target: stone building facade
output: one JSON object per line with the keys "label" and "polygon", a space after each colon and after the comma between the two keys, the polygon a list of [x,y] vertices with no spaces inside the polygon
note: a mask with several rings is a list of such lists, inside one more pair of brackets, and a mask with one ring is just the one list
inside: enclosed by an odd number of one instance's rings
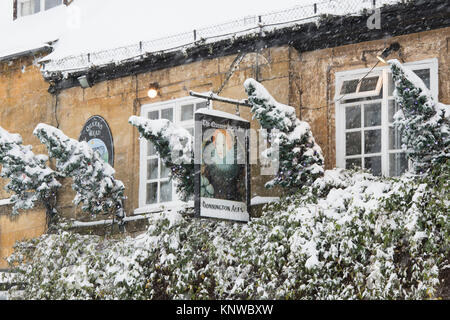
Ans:
{"label": "stone building facade", "polygon": [[[138,132],[127,122],[130,115],[144,115],[156,110],[164,118],[163,111],[171,109],[173,119],[190,126],[181,120],[190,113],[189,105],[202,102],[189,97],[189,89],[198,92],[216,91],[225,83],[220,95],[236,99],[247,99],[243,86],[244,81],[250,77],[259,80],[278,101],[295,107],[298,117],[310,124],[315,138],[323,151],[327,169],[346,165],[348,160],[340,147],[346,143],[342,138],[342,113],[346,106],[339,100],[343,83],[364,74],[378,61],[376,56],[392,43],[398,42],[401,49],[389,56],[414,65],[418,71],[426,69],[424,77],[441,102],[450,104],[450,66],[449,62],[450,16],[447,6],[443,13],[426,6],[427,13],[437,19],[424,29],[419,7],[414,14],[391,7],[401,14],[403,26],[398,24],[399,16],[389,18],[382,30],[369,31],[365,25],[367,16],[356,21],[352,18],[330,20],[324,30],[318,27],[313,30],[306,27],[286,30],[269,36],[261,42],[249,39],[223,49],[223,43],[205,53],[199,49],[183,58],[161,59],[130,70],[106,69],[99,73],[91,88],[83,88],[75,81],[70,82],[70,78],[43,77],[40,66],[35,62],[47,52],[34,52],[0,61],[0,126],[13,133],[21,134],[25,144],[31,144],[35,153],[46,153],[46,149],[32,133],[38,123],[46,123],[57,127],[70,137],[78,139],[83,126],[90,117],[98,115],[106,120],[113,134],[116,177],[125,183],[127,198],[125,208],[129,216],[144,214],[161,205],[168,206],[177,197],[173,193],[162,198],[161,194],[167,191],[167,181],[160,168],[155,181],[157,196],[154,204],[149,204],[145,176],[149,174]],[[12,251],[12,245],[16,240],[38,236],[46,230],[45,211],[39,208],[14,218],[9,215],[10,206],[4,201],[0,208],[0,257],[7,257]],[[65,217],[86,221],[91,219],[72,205],[74,194],[70,186],[70,179],[66,179],[58,195],[58,209]],[[389,124],[380,124],[380,155],[369,157],[362,155],[357,159],[382,159],[379,166],[373,168],[383,174],[390,172],[388,161],[390,149],[385,146],[384,135],[388,135]],[[264,184],[270,177],[260,175],[259,165],[252,165],[252,197],[282,195],[281,190],[265,190]],[[388,95],[389,78],[385,76],[386,65],[379,64],[375,70],[381,78],[382,88],[377,88]],[[251,122],[251,127],[258,130],[259,124],[254,121],[248,108],[240,107],[240,115]],[[235,113],[235,106],[213,101],[213,109]],[[380,117],[387,117],[389,97],[380,99]],[[152,82],[159,85],[159,95],[151,100],[147,93]],[[232,64],[242,52],[246,53],[236,70],[229,77]],[[348,25],[355,30],[358,23],[365,35],[348,35]],[[1,187],[0,199],[6,199],[10,196]],[[325,31],[331,27],[338,29],[332,36]],[[7,266],[1,258],[0,269]],[[0,180],[0,187],[4,186],[8,181]],[[366,164],[375,162],[364,160]]]}

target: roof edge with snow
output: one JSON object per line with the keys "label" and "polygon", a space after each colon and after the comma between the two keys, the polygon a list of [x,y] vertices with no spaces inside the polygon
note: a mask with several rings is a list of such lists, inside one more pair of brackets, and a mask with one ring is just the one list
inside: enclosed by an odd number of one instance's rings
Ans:
{"label": "roof edge with snow", "polygon": [[447,0],[436,0],[431,3],[419,0],[406,3],[399,3],[382,7],[381,12],[383,18],[382,29],[368,30],[367,21],[372,12],[364,12],[359,15],[347,15],[343,16],[327,15],[321,16],[319,21],[292,25],[288,27],[266,31],[262,36],[258,33],[247,34],[239,37],[231,37],[206,44],[201,41],[180,47],[176,50],[147,53],[140,56],[100,66],[91,65],[85,69],[60,71],[45,71],[45,63],[43,73],[45,80],[53,82],[49,91],[54,92],[72,87],[79,86],[77,78],[82,75],[88,75],[92,84],[104,81],[163,69],[189,63],[231,55],[241,52],[254,52],[260,45],[260,40],[264,41],[264,47],[272,47],[289,45],[300,52],[304,52],[376,40],[450,26],[450,10],[447,4]]}

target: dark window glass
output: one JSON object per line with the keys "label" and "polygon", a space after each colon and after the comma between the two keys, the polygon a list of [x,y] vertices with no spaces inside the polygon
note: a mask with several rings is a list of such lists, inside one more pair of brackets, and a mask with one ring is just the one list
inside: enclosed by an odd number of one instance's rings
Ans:
{"label": "dark window glass", "polygon": [[368,154],[373,153],[377,153],[381,152],[381,130],[370,130],[364,132],[365,138],[365,153]]}
{"label": "dark window glass", "polygon": [[366,127],[379,126],[381,125],[381,103],[377,103],[373,104],[369,104],[364,106],[364,126]]}
{"label": "dark window glass", "polygon": [[346,162],[346,169],[350,169],[361,168],[362,166],[362,160],[361,158],[357,158],[355,159],[347,159]]}
{"label": "dark window glass", "polygon": [[358,78],[354,80],[344,81],[342,85],[341,92],[341,94],[344,94],[355,93],[359,82]]}
{"label": "dark window glass", "polygon": [[381,174],[381,156],[376,156],[378,157],[371,157],[365,158],[365,168],[370,170],[374,176],[375,175],[380,176]]}
{"label": "dark window glass", "polygon": [[422,69],[418,70],[414,70],[414,71],[422,80],[425,84],[428,89],[430,89],[430,69]]}
{"label": "dark window glass", "polygon": [[359,106],[352,106],[350,107],[346,107],[346,129],[360,128],[361,126],[361,107]]}
{"label": "dark window glass", "polygon": [[363,92],[372,91],[376,89],[379,78],[378,76],[374,77],[368,77],[362,80],[359,92]]}
{"label": "dark window glass", "polygon": [[360,131],[356,132],[346,133],[346,154],[347,156],[361,154],[361,149],[362,151],[361,144],[361,132]]}

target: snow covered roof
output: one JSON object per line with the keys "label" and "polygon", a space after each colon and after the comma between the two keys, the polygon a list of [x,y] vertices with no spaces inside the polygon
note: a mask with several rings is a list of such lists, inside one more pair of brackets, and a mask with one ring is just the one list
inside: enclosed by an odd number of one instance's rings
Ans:
{"label": "snow covered roof", "polygon": [[[158,2],[139,0],[74,0],[70,6],[59,6],[53,9],[19,19],[7,25],[10,32],[0,34],[0,59],[48,46],[50,42],[58,41],[52,45],[53,52],[41,60],[45,65],[45,72],[58,72],[69,73],[109,64],[139,59],[148,54],[182,49],[192,45],[216,42],[220,40],[260,32],[260,26],[264,25],[264,32],[278,28],[315,21],[322,14],[341,14],[356,13],[373,7],[373,0],[362,0],[358,3],[353,0],[328,0],[312,5],[313,0],[303,0],[300,6],[259,16],[261,10],[268,11],[291,6],[300,2],[292,0],[281,0],[262,3],[256,0],[241,1],[235,0],[216,2],[211,7],[211,2],[206,0],[191,1],[175,1]],[[217,25],[222,17],[237,17],[237,15],[247,17]],[[398,2],[400,0],[377,0],[377,6]]]}
{"label": "snow covered roof", "polygon": [[0,26],[2,30],[0,37],[0,60],[4,60],[11,57],[35,51],[43,48],[50,47],[49,44],[59,39],[65,28],[65,22],[68,16],[66,6],[59,6],[54,8],[7,23]]}

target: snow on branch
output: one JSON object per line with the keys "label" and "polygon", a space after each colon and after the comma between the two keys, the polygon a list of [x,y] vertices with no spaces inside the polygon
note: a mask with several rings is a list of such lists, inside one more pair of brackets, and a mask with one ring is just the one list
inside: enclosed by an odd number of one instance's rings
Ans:
{"label": "snow on branch", "polygon": [[244,86],[249,98],[249,102],[252,106],[253,118],[258,120],[262,128],[270,132],[269,136],[271,147],[266,152],[266,156],[272,156],[277,154],[279,158],[279,165],[277,174],[275,178],[266,184],[268,188],[278,185],[293,191],[298,188],[312,183],[318,177],[324,174],[324,160],[320,146],[316,143],[308,123],[299,120],[296,116],[295,110],[293,107],[282,104],[276,101],[265,88],[264,86],[255,80],[250,78],[245,81]]}
{"label": "snow on branch", "polygon": [[85,141],[81,142],[67,137],[61,130],[45,124],[39,124],[33,132],[47,148],[50,156],[56,160],[56,167],[58,172],[65,177],[71,177],[73,181],[72,187],[77,193],[73,201],[77,205],[83,202],[82,210],[93,214],[105,214],[114,213],[120,221],[124,218],[123,202],[125,198],[124,193],[124,186],[122,182],[114,178],[115,170],[107,163],[102,160],[97,152],[94,152]]}
{"label": "snow on branch", "polygon": [[4,178],[10,179],[10,181],[5,187],[6,190],[14,193],[11,198],[11,203],[14,203],[12,214],[18,214],[19,209],[25,210],[34,208],[36,201],[40,201],[47,207],[47,214],[51,216],[55,214],[54,202],[57,190],[61,187],[60,183],[56,180],[57,173],[45,165],[49,158],[44,155],[35,155],[32,151],[32,146],[22,146],[22,137],[18,134],[12,134],[0,127],[0,162],[2,169],[0,176]]}
{"label": "snow on branch", "polygon": [[133,116],[129,118],[129,123],[137,128],[141,136],[147,140],[153,143],[163,162],[166,167],[170,168],[171,176],[176,178],[177,182],[177,192],[183,200],[186,200],[194,194],[194,159],[193,154],[194,140],[190,133],[185,129],[172,123],[171,121],[165,119],[155,120],[151,120],[141,117]]}
{"label": "snow on branch", "polygon": [[412,161],[413,167],[413,171],[417,174],[421,174],[427,172],[433,164],[437,163],[442,164],[450,157],[450,106],[442,104],[434,99],[429,90],[421,79],[411,70],[402,65],[398,60],[389,60],[395,84],[395,89],[394,94],[399,110],[394,116],[394,125],[400,130],[402,139],[402,146],[406,151],[408,158]]}

